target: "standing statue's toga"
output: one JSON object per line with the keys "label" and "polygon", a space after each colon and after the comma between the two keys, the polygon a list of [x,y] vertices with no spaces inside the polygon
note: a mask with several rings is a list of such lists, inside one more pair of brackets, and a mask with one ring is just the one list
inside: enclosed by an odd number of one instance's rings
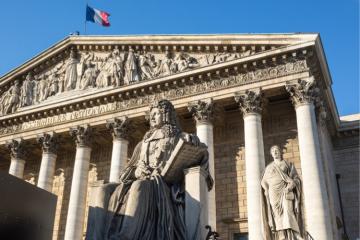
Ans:
{"label": "standing statue's toga", "polygon": [[[87,240],[106,240],[110,239],[129,240],[186,240],[186,232],[184,218],[184,183],[173,183],[165,182],[160,173],[180,138],[195,145],[199,145],[199,139],[195,136],[182,132],[178,124],[174,107],[169,100],[162,100],[150,106],[150,129],[145,135],[135,148],[131,160],[120,176],[120,183],[106,184],[100,189],[97,199],[95,214],[89,218]],[[197,163],[208,171],[208,160],[206,155]],[[208,174],[207,180],[209,188],[211,188],[212,182],[211,176]]]}
{"label": "standing statue's toga", "polygon": [[293,164],[282,159],[279,146],[275,145],[271,149],[270,151],[274,161],[267,166],[261,182],[263,197],[263,216],[264,238],[266,240],[302,240],[301,234],[303,233],[301,221],[301,182],[299,177]]}

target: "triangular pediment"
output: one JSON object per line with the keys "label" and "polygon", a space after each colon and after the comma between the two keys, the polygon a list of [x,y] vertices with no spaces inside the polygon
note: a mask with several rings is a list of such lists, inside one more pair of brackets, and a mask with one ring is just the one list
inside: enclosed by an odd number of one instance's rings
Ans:
{"label": "triangular pediment", "polygon": [[269,34],[255,35],[249,34],[247,35],[223,35],[147,36],[70,36],[4,76],[0,80],[0,115],[6,115],[38,106],[48,103],[57,102],[71,97],[91,94],[155,79],[187,73],[211,66],[217,66],[264,53],[274,51],[291,46],[317,40],[317,34]]}

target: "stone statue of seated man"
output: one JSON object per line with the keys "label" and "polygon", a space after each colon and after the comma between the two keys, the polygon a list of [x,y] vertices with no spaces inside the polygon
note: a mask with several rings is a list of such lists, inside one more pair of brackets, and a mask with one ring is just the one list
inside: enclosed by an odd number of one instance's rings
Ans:
{"label": "stone statue of seated man", "polygon": [[[161,100],[150,107],[150,130],[146,132],[141,142],[138,143],[128,164],[121,174],[119,183],[104,184],[99,190],[96,201],[96,208],[88,223],[87,240],[106,240],[110,239],[129,240],[187,240],[184,218],[184,182],[176,183],[166,182],[160,174],[164,164],[169,158],[177,143],[181,139],[197,146],[201,143],[196,136],[182,132],[178,123],[175,110],[171,102],[167,100]],[[198,166],[202,166],[208,173],[208,160],[205,156],[198,161]],[[212,184],[212,177],[207,173],[207,183],[210,190]]]}

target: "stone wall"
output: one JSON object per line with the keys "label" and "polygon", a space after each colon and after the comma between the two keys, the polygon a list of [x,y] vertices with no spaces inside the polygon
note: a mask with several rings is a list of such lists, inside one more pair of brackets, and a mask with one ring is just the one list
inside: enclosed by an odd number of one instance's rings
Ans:
{"label": "stone wall", "polygon": [[345,225],[350,240],[355,240],[360,238],[359,231],[360,231],[359,226],[359,201],[360,203],[359,195],[359,191],[360,187],[359,180],[359,135],[354,135],[356,136],[342,137],[335,140],[335,150],[334,152],[336,168],[336,173],[340,174],[339,185],[342,201],[344,215]]}

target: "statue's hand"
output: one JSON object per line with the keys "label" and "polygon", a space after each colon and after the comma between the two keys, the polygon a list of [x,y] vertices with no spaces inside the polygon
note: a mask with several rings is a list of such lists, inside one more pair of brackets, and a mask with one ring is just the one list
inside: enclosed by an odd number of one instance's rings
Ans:
{"label": "statue's hand", "polygon": [[200,144],[200,142],[199,138],[195,135],[187,133],[183,133],[183,136],[182,136],[185,141],[192,144],[196,146],[199,146]]}
{"label": "statue's hand", "polygon": [[289,180],[287,187],[286,188],[287,192],[288,192],[292,191],[295,187],[295,184],[293,180],[291,180],[290,182]]}
{"label": "statue's hand", "polygon": [[161,173],[161,172],[160,168],[156,168],[152,171],[151,176],[154,176],[162,174]]}
{"label": "statue's hand", "polygon": [[150,177],[151,173],[150,169],[148,167],[141,165],[140,165],[136,168],[135,173],[135,177],[139,179],[145,179]]}

